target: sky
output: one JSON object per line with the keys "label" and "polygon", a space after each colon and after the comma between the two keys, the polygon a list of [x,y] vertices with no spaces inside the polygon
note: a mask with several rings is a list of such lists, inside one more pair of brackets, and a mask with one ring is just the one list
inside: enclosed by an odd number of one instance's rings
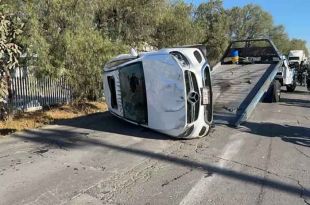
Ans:
{"label": "sky", "polygon": [[[225,9],[228,9],[235,6],[243,6],[251,3],[260,5],[264,10],[269,12],[273,17],[274,22],[277,26],[281,24],[285,26],[287,32],[290,38],[299,38],[307,41],[309,50],[310,50],[310,0],[223,0]],[[202,2],[207,2],[207,0],[186,0],[186,2],[191,3],[198,5]]]}

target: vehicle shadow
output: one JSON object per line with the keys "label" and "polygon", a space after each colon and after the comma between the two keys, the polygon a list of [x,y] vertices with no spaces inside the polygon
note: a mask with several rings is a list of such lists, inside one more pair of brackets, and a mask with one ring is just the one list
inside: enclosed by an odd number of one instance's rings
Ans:
{"label": "vehicle shadow", "polygon": [[13,137],[39,144],[46,146],[56,146],[63,149],[81,149],[85,147],[96,147],[104,149],[108,149],[124,153],[131,155],[147,157],[156,160],[181,166],[206,172],[211,176],[214,174],[224,177],[239,181],[241,181],[258,186],[264,185],[264,187],[280,191],[292,195],[306,197],[310,197],[310,190],[306,189],[302,187],[277,180],[233,170],[229,168],[225,168],[189,159],[163,153],[159,153],[134,147],[128,147],[116,144],[107,143],[103,138],[89,137],[77,132],[65,130],[61,130],[57,128],[34,130],[28,130],[24,132],[15,134]]}
{"label": "vehicle shadow", "polygon": [[177,140],[174,138],[170,137],[167,135],[162,134],[141,126],[135,125],[120,119],[114,116],[107,111],[106,112],[102,112],[85,116],[83,116],[71,119],[61,120],[55,121],[55,124],[60,125],[68,126],[92,130],[104,132],[132,136],[142,138],[152,139],[165,140]]}
{"label": "vehicle shadow", "polygon": [[0,136],[3,135],[8,135],[17,131],[18,130],[14,129],[2,128],[4,129],[0,129]]}
{"label": "vehicle shadow", "polygon": [[289,92],[285,90],[280,91],[283,92],[291,94],[300,94],[304,95],[302,94],[309,95],[310,95],[310,92],[309,91],[297,90],[293,91],[295,92]]}
{"label": "vehicle shadow", "polygon": [[306,127],[289,125],[283,125],[271,123],[265,123],[247,122],[242,125],[248,128],[249,128],[249,133],[259,135],[266,137],[280,137],[283,141],[306,147],[310,147],[310,128]]}
{"label": "vehicle shadow", "polygon": [[301,107],[310,108],[310,94],[309,96],[309,100],[299,99],[293,99],[285,98],[281,98],[281,103],[279,104],[286,106],[296,106]]}

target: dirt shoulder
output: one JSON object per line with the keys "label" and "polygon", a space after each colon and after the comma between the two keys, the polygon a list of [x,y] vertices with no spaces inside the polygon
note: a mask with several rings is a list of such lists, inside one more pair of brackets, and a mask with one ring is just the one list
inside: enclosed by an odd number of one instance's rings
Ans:
{"label": "dirt shoulder", "polygon": [[24,113],[20,113],[10,119],[6,121],[0,121],[0,137],[19,131],[27,129],[39,128],[47,124],[51,124],[57,120],[70,119],[95,113],[99,112],[103,112],[107,110],[107,105],[103,102],[85,102],[81,103],[59,106],[33,112]]}

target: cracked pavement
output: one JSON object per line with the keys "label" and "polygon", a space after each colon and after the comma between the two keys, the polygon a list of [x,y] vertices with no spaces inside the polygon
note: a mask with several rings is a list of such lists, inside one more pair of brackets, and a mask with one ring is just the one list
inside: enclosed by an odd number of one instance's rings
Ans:
{"label": "cracked pavement", "polygon": [[120,120],[107,113],[102,113],[65,121],[39,129],[29,130],[0,138],[0,205],[23,204],[168,204],[253,204],[259,205],[280,204],[310,204],[310,93],[299,87],[295,93],[283,93],[281,102],[276,104],[259,104],[250,120],[238,129],[220,125],[216,125],[209,136],[201,139],[187,140],[176,140],[141,127],[134,126]]}

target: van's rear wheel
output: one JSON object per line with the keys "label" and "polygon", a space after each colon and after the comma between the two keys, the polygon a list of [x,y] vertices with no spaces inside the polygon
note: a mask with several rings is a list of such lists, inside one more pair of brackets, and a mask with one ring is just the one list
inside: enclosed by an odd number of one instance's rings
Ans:
{"label": "van's rear wheel", "polygon": [[280,101],[281,89],[281,85],[279,81],[278,80],[274,80],[271,84],[269,88],[263,101],[266,102],[271,103],[275,102],[279,102]]}

